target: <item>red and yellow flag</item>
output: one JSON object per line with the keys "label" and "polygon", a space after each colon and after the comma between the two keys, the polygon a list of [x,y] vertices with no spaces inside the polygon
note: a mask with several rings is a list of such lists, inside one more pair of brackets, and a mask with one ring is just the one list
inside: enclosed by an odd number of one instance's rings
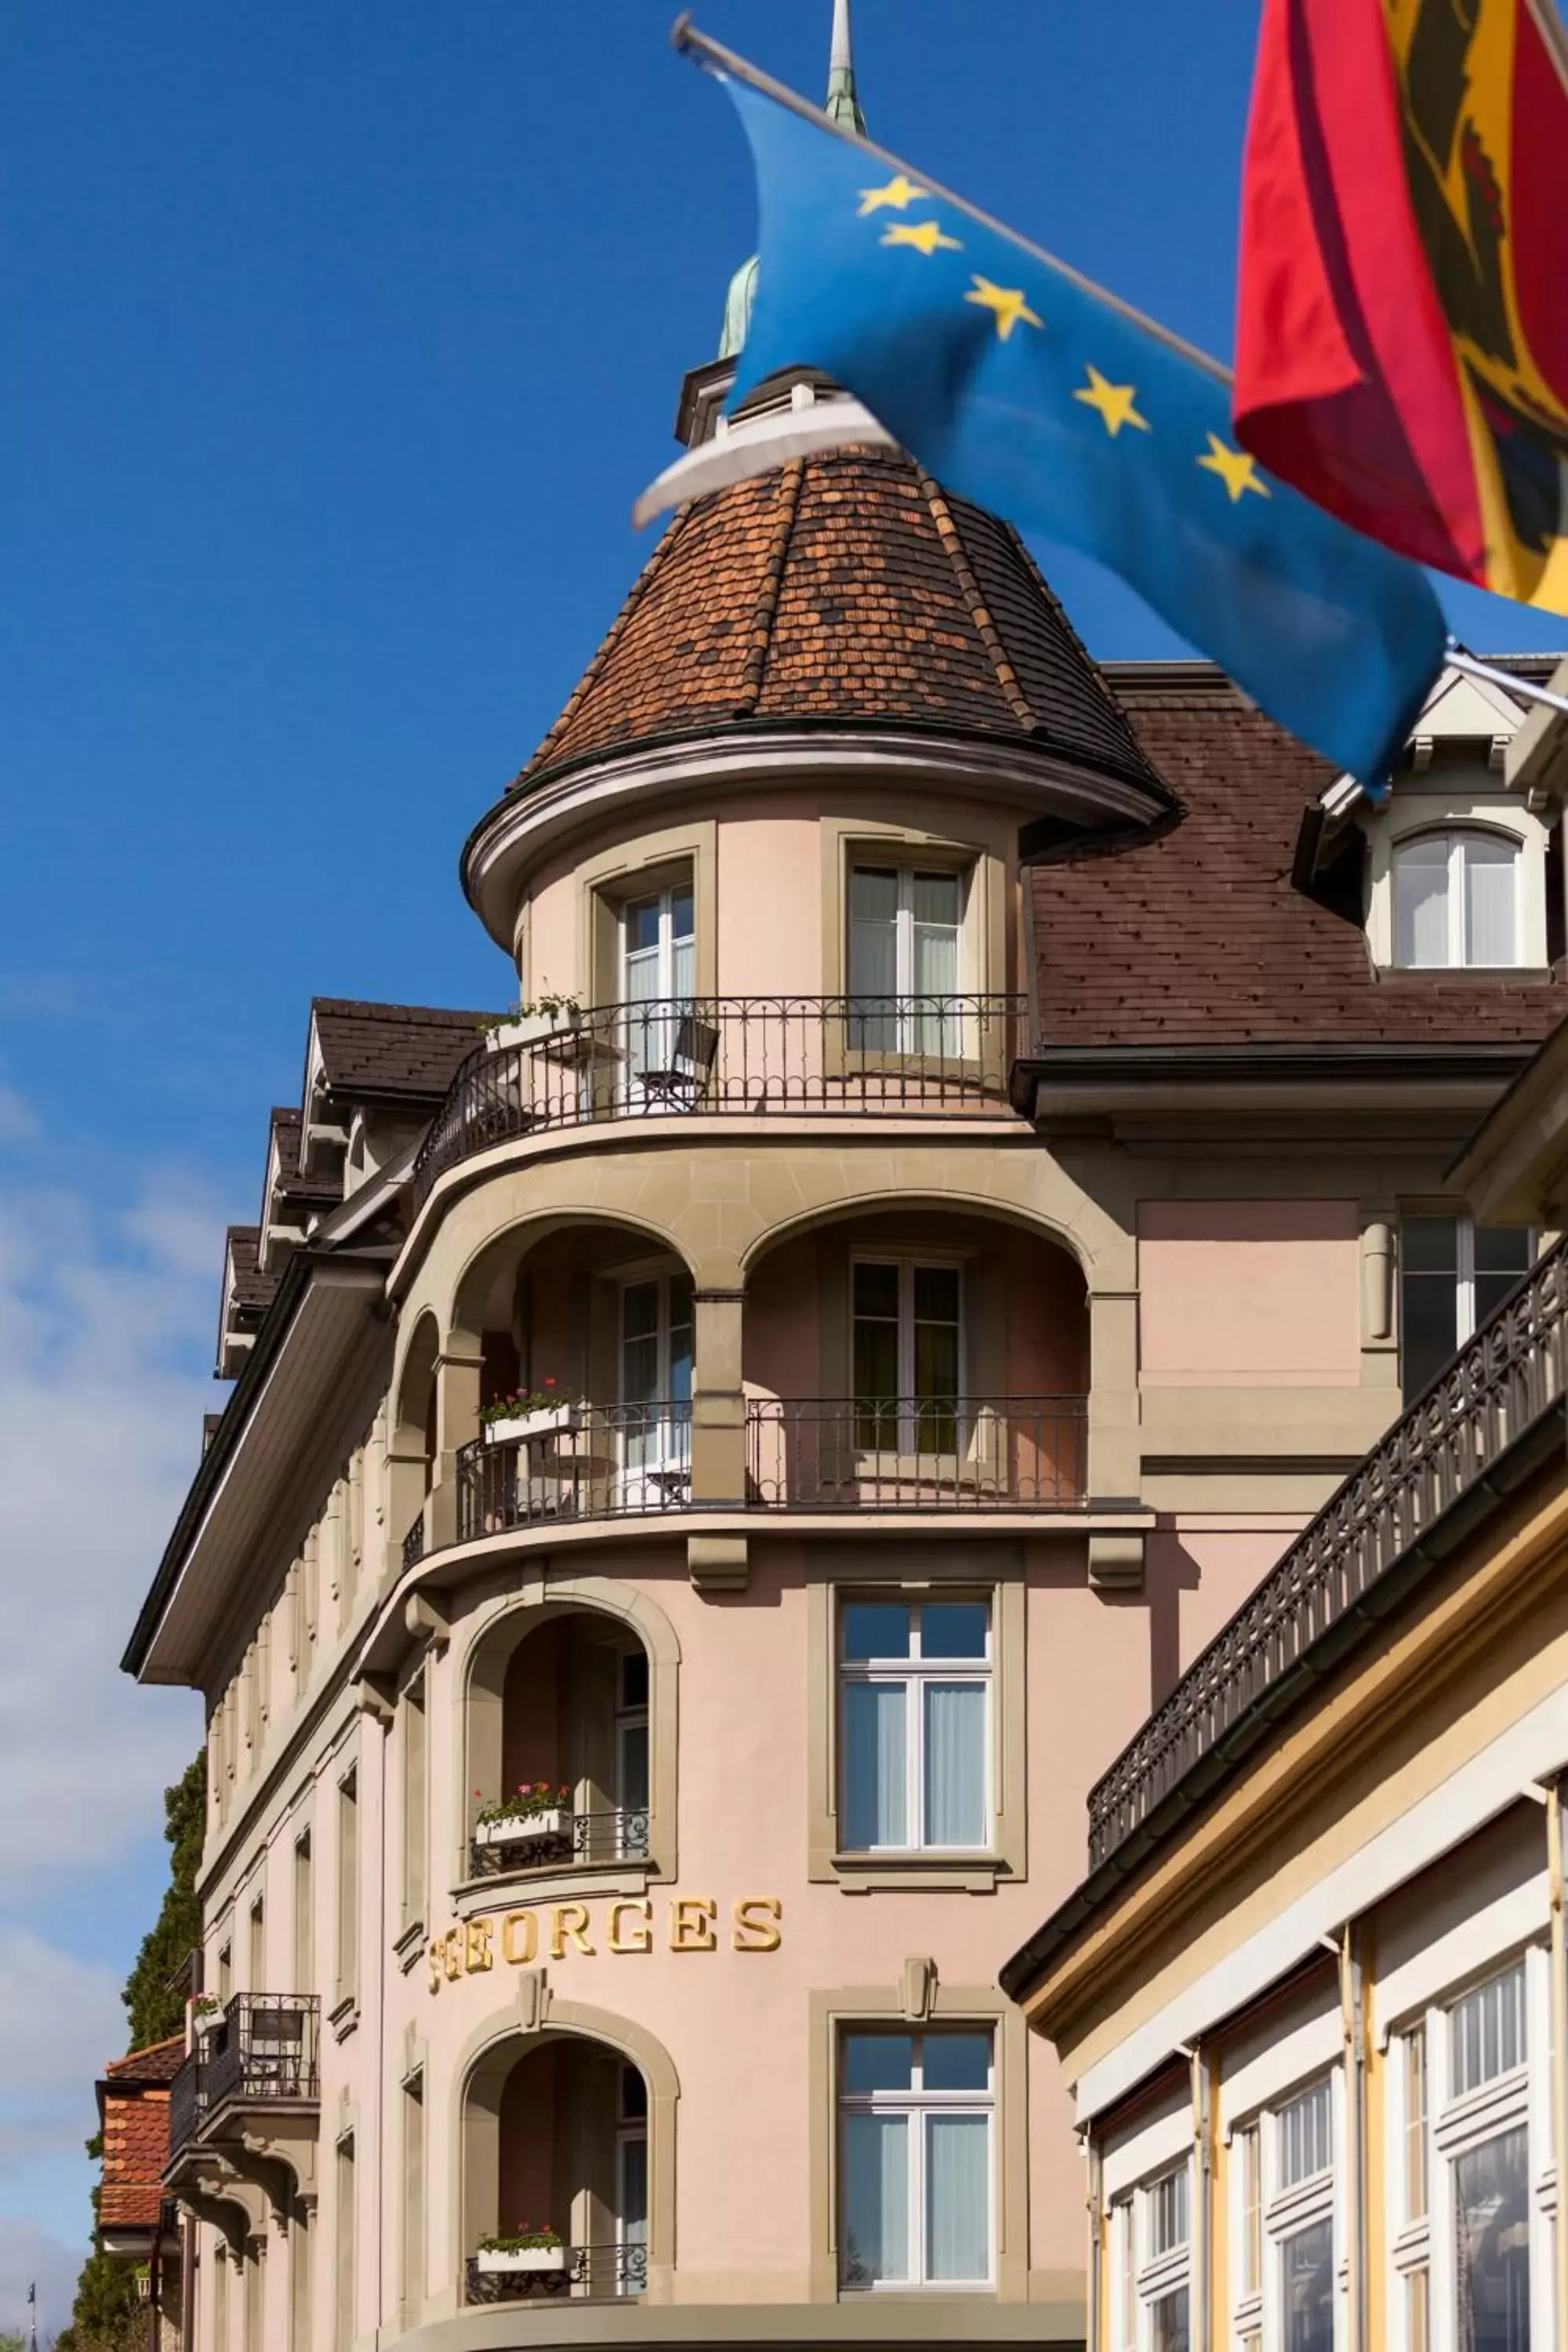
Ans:
{"label": "red and yellow flag", "polygon": [[1244,171],[1236,407],[1237,436],[1274,473],[1361,530],[1409,556],[1519,600],[1568,614],[1568,45],[1552,0],[1266,0]]}

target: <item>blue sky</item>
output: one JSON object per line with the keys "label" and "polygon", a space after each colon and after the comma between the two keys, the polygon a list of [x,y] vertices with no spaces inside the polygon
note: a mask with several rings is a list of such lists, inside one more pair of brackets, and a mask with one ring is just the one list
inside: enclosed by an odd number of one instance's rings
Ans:
{"label": "blue sky", "polygon": [[[119,2035],[112,1998],[162,1878],[158,1790],[199,1736],[189,1705],[119,1690],[113,1660],[195,1449],[210,1362],[221,1223],[254,1213],[268,1103],[298,1096],[309,997],[315,992],[484,1005],[505,999],[508,972],[461,903],[454,868],[465,832],[525,759],[577,678],[646,551],[627,521],[634,495],[666,460],[682,371],[713,353],[727,278],[752,241],[751,172],[731,109],[668,48],[667,0],[279,0],[216,8],[200,0],[10,0],[0,16],[0,1380],[1,1577],[38,1614],[34,1654],[0,1675],[0,2329],[31,2266],[57,2301],[83,2228],[91,2074]],[[1230,351],[1237,181],[1256,0],[1124,0],[1113,13],[1051,0],[855,0],[861,88],[874,135],[1222,356]],[[829,0],[702,0],[698,21],[814,94],[825,82]],[[1110,657],[1174,651],[1174,641],[1111,582],[1043,546],[1038,552],[1093,650]],[[1456,591],[1460,634],[1491,650],[1568,642],[1568,626]],[[39,2042],[37,2003],[68,2015]]]}

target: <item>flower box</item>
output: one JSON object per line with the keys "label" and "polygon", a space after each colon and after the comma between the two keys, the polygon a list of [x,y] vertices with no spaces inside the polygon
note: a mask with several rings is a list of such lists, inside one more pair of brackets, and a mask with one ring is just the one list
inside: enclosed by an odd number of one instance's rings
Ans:
{"label": "flower box", "polygon": [[504,2274],[531,2272],[558,2273],[565,2269],[569,2250],[562,2243],[522,2248],[515,2251],[480,2250],[475,2258],[479,2272],[487,2274]]}
{"label": "flower box", "polygon": [[563,1808],[553,1807],[546,1811],[516,1814],[478,1824],[474,1833],[476,1843],[485,1845],[515,1843],[531,1839],[561,1836],[567,1833],[570,1817]]}
{"label": "flower box", "polygon": [[534,1011],[498,1024],[487,1033],[488,1043],[492,1050],[524,1047],[539,1045],[559,1036],[574,1034],[581,1030],[584,1016],[579,1007],[561,1006],[552,1011]]}
{"label": "flower box", "polygon": [[489,1421],[483,1425],[485,1442],[489,1444],[527,1443],[576,1432],[581,1426],[583,1407],[575,1403],[565,1403],[510,1418]]}
{"label": "flower box", "polygon": [[222,2007],[204,2012],[193,2012],[192,2021],[194,2032],[199,2034],[211,2032],[222,2026],[226,2020],[226,2011]]}

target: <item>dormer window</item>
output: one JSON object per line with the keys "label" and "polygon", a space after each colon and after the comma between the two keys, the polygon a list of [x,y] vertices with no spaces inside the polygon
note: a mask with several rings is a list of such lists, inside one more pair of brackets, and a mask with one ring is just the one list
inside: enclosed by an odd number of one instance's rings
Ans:
{"label": "dormer window", "polygon": [[1521,963],[1519,915],[1521,845],[1518,839],[1490,829],[1464,828],[1419,835],[1396,844],[1393,858],[1395,964],[1403,968],[1501,968]]}

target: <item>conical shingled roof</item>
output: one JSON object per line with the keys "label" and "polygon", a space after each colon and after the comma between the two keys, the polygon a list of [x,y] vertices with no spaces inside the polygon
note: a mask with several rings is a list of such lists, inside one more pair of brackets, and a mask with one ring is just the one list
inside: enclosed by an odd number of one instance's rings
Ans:
{"label": "conical shingled roof", "polygon": [[734,726],[855,725],[990,738],[1099,770],[1169,798],[1123,714],[1016,532],[984,511],[952,499],[905,457],[850,449],[800,460],[692,503],[674,518],[573,698],[517,782],[530,784],[548,770],[637,745]]}

